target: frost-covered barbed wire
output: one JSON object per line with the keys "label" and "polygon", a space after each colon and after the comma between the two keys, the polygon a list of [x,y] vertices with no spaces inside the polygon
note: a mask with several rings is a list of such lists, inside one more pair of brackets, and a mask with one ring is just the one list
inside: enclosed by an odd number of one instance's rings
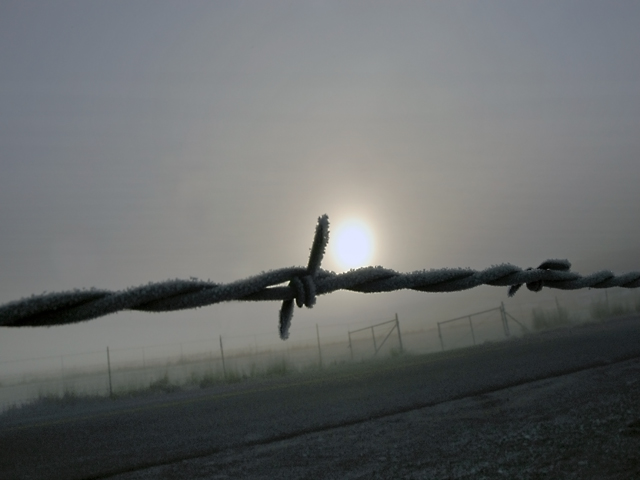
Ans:
{"label": "frost-covered barbed wire", "polygon": [[570,270],[570,263],[566,260],[547,260],[536,268],[523,269],[509,264],[496,265],[481,271],[466,268],[425,270],[403,273],[381,267],[364,267],[339,274],[319,268],[330,236],[328,217],[324,215],[319,218],[307,268],[293,267],[274,270],[227,284],[220,284],[195,279],[158,282],[114,292],[94,289],[36,295],[0,306],[0,326],[11,327],[36,326],[49,326],[81,322],[125,310],[163,312],[195,308],[227,301],[282,301],[279,324],[279,332],[282,339],[287,339],[294,308],[294,300],[298,307],[313,307],[317,296],[340,290],[368,293],[388,292],[405,289],[427,292],[449,292],[465,290],[481,285],[509,286],[508,295],[513,296],[523,283],[532,291],[540,291],[544,286],[564,290],[617,287],[640,288],[640,271],[617,276],[606,270],[583,276]]}

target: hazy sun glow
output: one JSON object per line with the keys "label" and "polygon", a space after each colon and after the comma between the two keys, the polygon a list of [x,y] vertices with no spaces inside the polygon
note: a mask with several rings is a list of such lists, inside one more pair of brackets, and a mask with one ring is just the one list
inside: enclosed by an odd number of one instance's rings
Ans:
{"label": "hazy sun glow", "polygon": [[371,233],[369,229],[363,222],[356,220],[351,220],[340,225],[336,230],[334,237],[330,243],[333,247],[333,253],[339,265],[346,269],[359,267],[368,265],[373,253],[373,242]]}

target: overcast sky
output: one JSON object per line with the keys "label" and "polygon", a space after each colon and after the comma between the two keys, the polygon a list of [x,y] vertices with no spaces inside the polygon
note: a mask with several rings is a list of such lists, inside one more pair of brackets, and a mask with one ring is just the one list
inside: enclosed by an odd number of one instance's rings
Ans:
{"label": "overcast sky", "polygon": [[[35,2],[3,0],[0,4],[0,304],[38,293],[95,287],[115,290],[164,279],[197,277],[225,283],[274,268],[306,264],[317,217],[326,212],[333,226],[354,217],[368,223],[376,241],[372,263],[402,271],[446,267],[484,268],[506,262],[528,268],[550,258],[568,258],[580,274],[608,268],[619,273],[640,269],[640,187],[640,3],[631,1],[341,2],[208,2],[174,1]],[[278,303],[233,304],[171,314],[122,313],[70,327],[0,330],[0,360],[161,343],[276,330]],[[529,291],[507,300],[505,288],[484,287],[456,294],[392,293],[371,296],[339,292],[319,299],[315,308],[295,311],[290,340],[311,326],[383,321],[398,313],[401,320],[432,322],[490,306],[536,300]],[[322,267],[338,270],[330,251]]]}

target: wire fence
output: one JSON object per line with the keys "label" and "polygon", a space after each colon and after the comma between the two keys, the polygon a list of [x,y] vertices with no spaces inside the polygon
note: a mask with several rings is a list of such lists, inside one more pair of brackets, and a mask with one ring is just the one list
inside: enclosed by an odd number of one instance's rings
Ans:
{"label": "wire fence", "polygon": [[[295,339],[283,343],[276,332],[214,337],[196,341],[125,348],[106,348],[102,351],[82,352],[0,362],[0,410],[44,397],[129,395],[138,392],[168,391],[179,388],[195,388],[235,382],[254,377],[282,375],[292,371],[316,370],[334,365],[396,356],[405,352],[416,354],[429,353],[499,341],[537,329],[551,328],[591,320],[600,320],[615,315],[640,312],[640,295],[631,295],[628,291],[614,290],[606,292],[589,292],[568,298],[551,298],[536,304],[513,305],[508,309],[503,305],[436,322],[427,315],[416,321],[404,322],[402,329],[398,316],[387,321],[300,327]],[[547,323],[540,323],[540,318],[545,319]]]}
{"label": "wire fence", "polygon": [[348,338],[349,324],[301,327],[295,341],[282,342],[276,332],[217,337],[191,342],[151,345],[129,348],[106,348],[100,351],[81,352],[0,362],[0,410],[39,398],[86,396],[116,396],[181,388],[195,388],[241,381],[249,378],[284,374],[294,371],[314,370],[336,364],[345,363],[351,360]]}
{"label": "wire fence", "polygon": [[[348,342],[351,360],[360,359],[372,356],[382,356],[386,353],[393,355],[403,353],[403,346],[398,317],[396,313],[395,319],[375,324],[368,327],[348,331]],[[392,342],[387,343],[387,339],[395,332],[397,336],[397,346],[391,346]]]}
{"label": "wire fence", "polygon": [[[627,289],[640,287],[640,271],[617,276],[606,270],[584,277],[571,271],[567,260],[548,260],[535,269],[522,269],[506,263],[480,271],[468,269],[446,269],[400,273],[380,267],[367,267],[339,274],[320,269],[320,265],[329,237],[327,215],[319,218],[307,268],[294,267],[275,270],[228,284],[218,284],[196,280],[173,280],[115,292],[91,289],[34,296],[0,306],[0,327],[43,326],[80,322],[126,309],[156,312],[194,308],[225,301],[282,300],[278,332],[266,334],[253,334],[163,345],[68,354],[0,363],[0,407],[12,405],[47,395],[112,395],[149,389],[168,390],[186,384],[204,386],[220,382],[231,382],[258,375],[280,374],[292,369],[321,368],[329,364],[397,354],[407,350],[418,353],[457,348],[511,336],[510,324],[519,325],[521,332],[529,328],[502,306],[406,331],[402,335],[398,318],[352,330],[346,325],[338,325],[332,332],[316,326],[297,336],[296,341],[284,343],[278,340],[288,338],[294,305],[312,307],[317,296],[342,289],[365,293],[384,292],[407,289],[429,292],[448,292],[468,289],[480,285],[509,286],[508,295],[513,296],[523,283],[530,291],[539,292],[545,286],[561,290],[604,289],[617,286]],[[640,312],[640,296],[615,299],[614,291],[604,290],[602,297],[585,308],[565,305],[556,297],[553,305],[532,307],[531,328],[540,329],[628,312]]]}
{"label": "wire fence", "polygon": [[329,224],[327,215],[319,217],[307,268],[293,267],[270,271],[242,280],[226,284],[219,284],[195,279],[160,282],[116,292],[93,289],[39,295],[8,303],[0,307],[0,327],[47,326],[81,322],[124,310],[136,310],[152,312],[161,312],[195,308],[226,301],[282,301],[278,328],[281,339],[288,338],[294,306],[311,308],[316,302],[316,296],[339,290],[347,290],[364,293],[387,292],[406,289],[428,292],[446,292],[466,290],[480,285],[509,286],[508,295],[512,297],[524,283],[529,290],[537,292],[547,287],[565,290],[588,288],[600,289],[613,287],[640,288],[640,271],[617,276],[606,269],[584,277],[570,270],[571,264],[566,260],[547,260],[536,268],[523,269],[509,264],[498,265],[479,271],[468,269],[444,269],[401,273],[381,267],[366,267],[339,274],[321,269],[320,265],[329,239]]}

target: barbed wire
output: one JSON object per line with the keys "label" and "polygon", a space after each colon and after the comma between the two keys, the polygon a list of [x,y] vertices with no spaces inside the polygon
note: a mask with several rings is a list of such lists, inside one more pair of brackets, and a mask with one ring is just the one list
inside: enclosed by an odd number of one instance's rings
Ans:
{"label": "barbed wire", "polygon": [[523,269],[510,264],[496,265],[481,271],[465,268],[452,268],[425,270],[403,273],[381,267],[365,267],[342,273],[337,273],[319,268],[329,239],[329,224],[327,214],[319,217],[307,267],[290,267],[270,271],[231,283],[221,284],[196,279],[164,281],[118,291],[92,289],[35,295],[0,306],[0,327],[49,326],[82,322],[120,311],[129,310],[153,312],[164,312],[196,308],[227,301],[282,301],[278,326],[281,339],[288,338],[295,303],[299,307],[305,306],[310,308],[315,304],[317,296],[340,290],[345,290],[363,293],[378,293],[407,289],[425,292],[447,292],[460,291],[483,285],[509,287],[507,296],[513,296],[524,283],[530,291],[539,291],[544,287],[566,290],[615,287],[640,288],[640,272],[632,272],[617,276],[606,269],[586,276],[570,271],[571,264],[566,260],[549,259],[536,268]]}

